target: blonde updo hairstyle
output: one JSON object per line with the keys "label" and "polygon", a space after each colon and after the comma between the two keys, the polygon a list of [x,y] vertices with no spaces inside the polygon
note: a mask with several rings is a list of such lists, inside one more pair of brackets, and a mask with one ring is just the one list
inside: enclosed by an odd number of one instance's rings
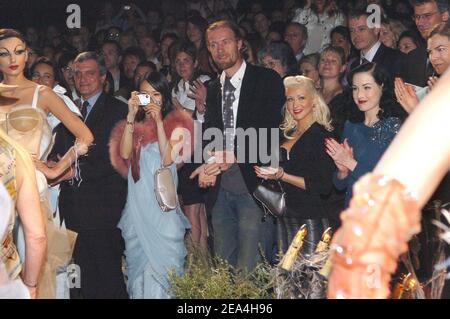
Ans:
{"label": "blonde updo hairstyle", "polygon": [[[316,122],[323,126],[329,131],[333,130],[331,123],[330,115],[330,111],[322,96],[316,89],[312,80],[307,77],[298,75],[299,76],[289,76],[284,79],[284,85],[285,89],[302,87],[305,88],[312,94],[316,97],[316,101],[313,108],[313,115],[315,122]],[[284,107],[284,118],[280,128],[283,132],[284,136],[288,139],[293,139],[297,126],[297,122],[290,113],[287,107],[287,102]]]}

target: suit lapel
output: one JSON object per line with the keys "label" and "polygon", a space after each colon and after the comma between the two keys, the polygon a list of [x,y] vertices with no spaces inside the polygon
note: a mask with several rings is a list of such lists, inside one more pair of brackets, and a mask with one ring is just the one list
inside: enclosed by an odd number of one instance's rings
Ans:
{"label": "suit lapel", "polygon": [[106,97],[105,93],[102,93],[97,100],[95,104],[92,108],[85,122],[88,127],[94,127],[98,120],[102,118],[103,117],[105,106],[106,108],[106,102],[105,104]]}
{"label": "suit lapel", "polygon": [[246,123],[246,117],[250,114],[249,105],[251,105],[253,92],[254,92],[255,81],[252,81],[252,66],[247,63],[246,68],[242,82],[239,99],[238,109],[237,116],[236,127],[243,127],[243,123]]}
{"label": "suit lapel", "polygon": [[380,63],[378,62],[383,61],[384,54],[385,52],[384,46],[385,45],[381,44],[376,53],[372,61],[376,63]]}
{"label": "suit lapel", "polygon": [[216,112],[215,116],[217,119],[217,127],[222,131],[224,130],[222,112],[222,88],[219,78],[218,80],[217,88],[216,92],[216,96],[214,97],[215,101],[215,105],[217,106],[214,111]]}

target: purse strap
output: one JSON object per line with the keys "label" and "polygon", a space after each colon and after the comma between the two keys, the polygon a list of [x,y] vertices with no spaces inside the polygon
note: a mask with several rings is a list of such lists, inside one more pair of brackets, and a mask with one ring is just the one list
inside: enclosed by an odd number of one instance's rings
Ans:
{"label": "purse strap", "polygon": [[[285,193],[285,191],[280,180],[273,180],[273,181],[277,182],[278,186],[280,187],[280,191],[283,193]],[[262,180],[261,184],[268,183],[269,183],[269,180],[263,179]]]}
{"label": "purse strap", "polygon": [[166,153],[167,152],[170,141],[168,140],[165,145],[163,153],[161,156],[161,168],[166,168],[171,165],[165,166],[164,165],[164,160]]}

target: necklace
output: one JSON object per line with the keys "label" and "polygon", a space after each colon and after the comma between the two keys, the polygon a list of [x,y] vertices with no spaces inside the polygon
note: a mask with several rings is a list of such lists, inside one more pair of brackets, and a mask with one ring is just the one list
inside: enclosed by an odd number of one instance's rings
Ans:
{"label": "necklace", "polygon": [[295,131],[295,135],[299,138],[316,122],[314,121],[307,126],[301,130],[300,131],[298,130]]}

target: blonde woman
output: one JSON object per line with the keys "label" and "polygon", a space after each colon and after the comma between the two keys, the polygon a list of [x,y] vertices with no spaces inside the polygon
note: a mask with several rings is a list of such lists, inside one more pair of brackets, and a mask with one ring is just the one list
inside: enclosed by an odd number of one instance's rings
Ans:
{"label": "blonde woman", "polygon": [[401,34],[405,31],[406,31],[406,28],[400,21],[392,19],[387,19],[383,21],[382,20],[380,35],[380,40],[384,45],[393,49],[397,49],[398,40],[399,40]]}
{"label": "blonde woman", "polygon": [[[0,179],[12,200],[11,210],[8,212],[2,211],[1,214],[9,217],[5,234],[0,234],[0,266],[4,266],[10,281],[15,280],[20,276],[24,284],[27,288],[31,298],[35,298],[38,282],[46,251],[46,238],[45,225],[42,216],[34,169],[29,155],[0,129]],[[13,241],[13,229],[16,217],[16,210],[20,218],[23,226],[25,241],[25,258],[23,266],[22,265],[15,245]]]}
{"label": "blonde woman", "polygon": [[285,252],[296,233],[303,224],[307,224],[308,232],[301,252],[307,255],[313,253],[325,227],[324,223],[333,211],[328,201],[332,193],[333,187],[332,183],[335,166],[333,162],[326,152],[324,147],[325,139],[332,137],[332,127],[330,123],[330,112],[323,99],[315,88],[312,80],[304,76],[286,77],[284,81],[286,100],[286,107],[284,119],[281,128],[285,138],[281,146],[281,166],[277,169],[271,168],[255,167],[257,176],[264,179],[280,180],[287,195],[287,214],[279,219],[278,238],[282,245],[283,252]]}

